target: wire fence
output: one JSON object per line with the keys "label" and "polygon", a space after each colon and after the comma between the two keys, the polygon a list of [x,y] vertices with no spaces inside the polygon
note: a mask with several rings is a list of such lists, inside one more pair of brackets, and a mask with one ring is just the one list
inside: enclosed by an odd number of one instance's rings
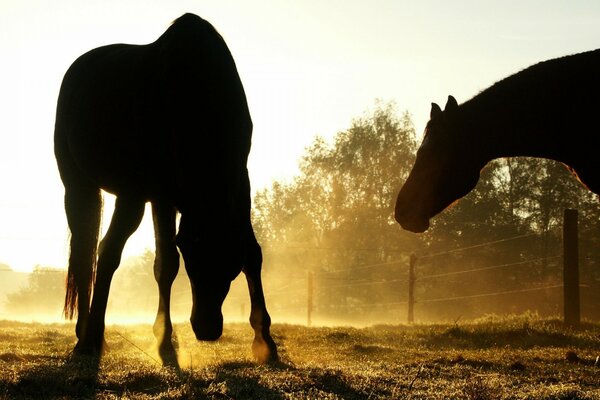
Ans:
{"label": "wire fence", "polygon": [[[345,262],[326,260],[327,252],[343,251],[348,249],[299,246],[290,247],[303,252],[315,252],[323,256],[322,267],[307,266],[283,271],[284,266],[267,265],[264,282],[267,305],[275,321],[294,317],[294,321],[319,322],[335,317],[339,320],[356,318],[365,321],[388,322],[406,322],[413,309],[417,320],[434,319],[444,315],[454,316],[458,313],[481,313],[499,310],[513,311],[518,300],[530,308],[545,307],[551,311],[559,312],[563,286],[560,249],[554,245],[548,248],[549,254],[543,254],[541,245],[542,236],[538,234],[522,234],[495,240],[439,251],[430,252],[414,256],[405,252],[376,249],[350,249],[355,254],[368,253],[367,257],[357,256]],[[243,274],[233,285],[224,305],[224,314],[246,319],[251,306],[248,291]],[[189,310],[192,304],[191,290],[188,283],[173,287],[171,304],[174,313]],[[600,292],[600,285],[582,284],[585,293]],[[154,309],[153,301],[147,300],[148,307]],[[376,260],[384,253],[390,258]],[[545,268],[546,275],[536,272]],[[139,276],[140,280],[154,278]],[[561,236],[553,232],[554,237]],[[361,260],[373,262],[357,262]]]}
{"label": "wire fence", "polygon": [[[476,274],[512,269],[514,274],[524,271],[529,267],[544,263],[555,267],[562,255],[533,256],[508,262],[499,262],[486,265],[455,269],[436,273],[431,261],[435,258],[447,261],[459,254],[463,263],[475,263],[469,256],[477,250],[507,243],[539,238],[537,234],[523,234],[448,250],[428,253],[417,257],[419,269],[412,277],[409,273],[410,254],[397,254],[393,260],[362,264],[338,269],[310,271],[300,275],[296,272],[285,281],[266,281],[265,288],[267,303],[270,309],[276,314],[288,316],[292,314],[310,321],[338,313],[364,313],[385,311],[399,320],[410,302],[407,292],[411,283],[417,287],[417,296],[411,301],[423,308],[443,303],[471,301],[521,294],[550,293],[555,297],[559,296],[562,283],[530,280],[526,283],[520,282],[516,288],[493,287],[473,293],[473,288],[465,288],[477,281]],[[226,306],[234,313],[249,310],[249,297],[243,284],[237,290],[233,290],[226,302]],[[331,248],[292,247],[306,251],[331,251]],[[174,306],[191,306],[189,295],[187,300],[175,302]],[[454,289],[449,288],[449,278],[461,279]],[[173,292],[174,296],[187,295],[191,292],[187,291]],[[435,282],[436,289],[431,289]]]}
{"label": "wire fence", "polygon": [[[348,313],[374,314],[384,311],[393,316],[395,322],[405,318],[407,305],[411,303],[408,293],[411,282],[416,288],[416,296],[411,302],[421,307],[419,311],[425,315],[428,309],[442,305],[452,310],[450,303],[456,303],[458,309],[469,303],[476,307],[487,301],[490,305],[509,304],[518,296],[526,296],[524,300],[532,300],[527,307],[534,308],[551,303],[553,312],[559,311],[563,287],[560,264],[562,254],[541,255],[531,251],[526,254],[516,254],[518,259],[478,262],[474,261],[476,251],[514,242],[526,247],[538,247],[542,235],[529,233],[462,247],[428,253],[418,256],[417,271],[412,277],[408,272],[410,255],[400,253],[392,260],[364,264],[331,270],[318,269],[303,276],[295,276],[282,286],[280,282],[267,285],[267,305],[277,313],[304,313],[308,324],[321,316],[325,318],[344,309]],[[534,271],[543,267],[552,272],[550,276],[536,277]],[[447,264],[452,264],[453,268],[446,266],[439,272],[434,259],[442,260]],[[499,282],[498,276],[511,277],[515,282]],[[246,301],[248,296],[238,295],[234,301]],[[478,289],[482,276],[486,276],[487,282]],[[584,289],[591,289],[590,285],[579,285]],[[311,247],[300,247],[305,251],[310,251]],[[329,249],[316,248],[317,252]],[[551,247],[552,252],[556,252],[557,247]],[[505,270],[504,274],[497,274],[501,270]],[[493,271],[495,275],[485,275]],[[398,267],[391,271],[390,266]],[[495,310],[500,307],[488,307]],[[515,306],[506,308],[512,310]]]}

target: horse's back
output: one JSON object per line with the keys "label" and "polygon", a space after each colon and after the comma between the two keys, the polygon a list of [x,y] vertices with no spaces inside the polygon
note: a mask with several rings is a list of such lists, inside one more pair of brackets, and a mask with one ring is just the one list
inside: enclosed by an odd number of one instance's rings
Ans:
{"label": "horse's back", "polygon": [[600,49],[544,61],[533,65],[496,83],[468,101],[464,105],[470,114],[487,115],[491,118],[496,118],[495,123],[502,124],[508,121],[516,125],[512,127],[525,131],[536,132],[550,144],[565,143],[557,147],[562,151],[567,144],[578,147],[580,151],[592,151],[595,147],[596,128],[590,124],[591,118],[595,116],[600,108]]}
{"label": "horse's back", "polygon": [[496,83],[467,102],[479,103],[498,107],[502,104],[506,107],[513,106],[508,111],[516,112],[520,109],[532,116],[537,114],[548,115],[549,111],[561,109],[574,114],[581,113],[593,108],[600,102],[600,96],[597,95],[600,90],[600,49],[539,62]]}
{"label": "horse's back", "polygon": [[73,63],[64,76],[59,95],[56,119],[56,128],[55,135],[86,135],[93,136],[96,130],[111,128],[125,129],[129,130],[129,126],[123,127],[122,123],[131,124],[131,106],[139,100],[145,77],[144,70],[151,70],[152,66],[144,66],[144,54],[147,52],[145,46],[115,44],[94,49],[82,55]]}
{"label": "horse's back", "polygon": [[[549,109],[559,108],[573,116],[582,115],[588,111],[596,110],[600,103],[600,53],[600,49],[558,58],[539,63],[524,71],[523,75],[526,80],[530,80],[537,90],[537,101]],[[524,92],[525,97],[530,95]],[[531,95],[536,95],[534,91]]]}
{"label": "horse's back", "polygon": [[597,154],[596,138],[599,134],[596,122],[596,116],[600,106],[600,49],[539,62],[500,81],[465,103],[466,108],[494,116],[496,125],[505,125],[505,131],[513,130],[521,132],[544,143],[545,152],[544,157],[559,160],[576,170],[582,181],[594,192],[600,191],[600,159]]}
{"label": "horse's back", "polygon": [[600,158],[597,151],[597,138],[600,133],[596,121],[596,116],[600,106],[600,49],[547,61],[538,65],[539,74],[543,76],[544,70],[549,70],[545,89],[540,89],[543,104],[548,121],[547,140],[561,145],[563,149],[563,161],[575,170],[582,181],[595,193],[600,193]]}
{"label": "horse's back", "polygon": [[[148,89],[145,85],[151,69],[150,65],[144,66],[147,50],[146,46],[116,44],[100,47],[85,53],[73,63],[63,78],[58,103],[55,130],[55,152],[61,174],[83,174],[103,188],[109,190],[125,185],[120,183],[136,166],[143,167],[145,137],[148,133],[148,127],[158,126],[160,113],[142,109],[156,103],[149,101]],[[73,171],[72,165],[77,166],[77,170]],[[159,106],[153,111],[158,111]]]}
{"label": "horse's back", "polygon": [[[243,89],[232,57],[222,38],[209,23],[196,16],[184,14],[156,41],[147,45],[109,45],[92,50],[78,58],[65,74],[59,97],[55,131],[55,151],[62,176],[72,173],[85,174],[104,189],[117,194],[124,191],[144,192],[145,197],[150,198],[158,192],[173,192],[177,181],[188,180],[201,173],[213,176],[220,170],[225,170],[223,177],[217,176],[213,181],[243,172],[249,150],[252,125]],[[182,171],[191,171],[182,177],[175,176]]]}

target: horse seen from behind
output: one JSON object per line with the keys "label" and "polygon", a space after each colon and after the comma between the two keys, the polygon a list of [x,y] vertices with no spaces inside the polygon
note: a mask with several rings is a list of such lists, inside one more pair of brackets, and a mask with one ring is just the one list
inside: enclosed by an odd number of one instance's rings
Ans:
{"label": "horse seen from behind", "polygon": [[562,162],[591,192],[600,193],[600,161],[597,144],[597,116],[600,109],[600,49],[538,63],[501,81],[461,105],[450,95],[444,110],[432,102],[430,118],[412,170],[398,195],[395,210],[395,218],[405,230],[422,232],[428,229],[430,219],[472,190],[478,182],[480,170],[491,160],[502,157],[525,156],[552,159]]}
{"label": "horse seen from behind", "polygon": [[[223,326],[222,305],[233,279],[243,270],[247,280],[251,301],[250,321],[255,333],[252,349],[255,357],[262,362],[277,360],[277,348],[270,334],[270,317],[266,309],[261,279],[262,254],[250,221],[250,184],[246,165],[251,143],[252,123],[244,90],[231,54],[223,39],[210,23],[193,14],[185,14],[176,20],[155,42],[145,45],[114,44],[94,49],[78,58],[65,73],[58,100],[54,141],[55,156],[65,191],[65,210],[71,235],[65,311],[66,318],[77,316],[75,354],[100,355],[104,341],[105,316],[111,279],[119,264],[125,242],[141,223],[146,202],[151,202],[156,246],[154,273],[159,287],[159,302],[154,329],[163,361],[175,352],[172,340],[173,331],[169,309],[171,286],[179,268],[179,247],[191,285],[193,302],[190,321],[197,340],[216,340],[221,336]],[[115,208],[108,231],[98,246],[101,211],[101,189],[116,195]],[[177,228],[177,212],[181,216]]]}

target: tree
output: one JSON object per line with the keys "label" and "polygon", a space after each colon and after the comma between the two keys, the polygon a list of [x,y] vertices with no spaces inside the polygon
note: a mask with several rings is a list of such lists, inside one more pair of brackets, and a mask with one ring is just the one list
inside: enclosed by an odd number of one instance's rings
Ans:
{"label": "tree", "polygon": [[16,292],[7,294],[6,308],[8,312],[21,318],[31,318],[56,319],[60,318],[64,299],[64,287],[65,271],[40,266],[36,266],[29,277],[27,286],[23,287]]}
{"label": "tree", "polygon": [[[300,163],[301,174],[288,184],[275,182],[271,188],[258,192],[254,200],[253,219],[256,232],[265,252],[265,269],[286,268],[286,274],[280,275],[289,281],[291,274],[298,279],[305,276],[307,270],[318,272],[323,279],[320,283],[321,295],[344,303],[348,296],[341,296],[331,283],[348,276],[355,280],[371,279],[381,275],[381,271],[362,269],[364,265],[404,259],[416,246],[418,239],[413,235],[400,229],[393,217],[395,198],[413,163],[416,149],[415,131],[407,113],[398,118],[393,104],[377,103],[372,111],[353,121],[349,129],[338,133],[331,145],[318,136],[307,150]],[[366,286],[353,292],[352,297],[360,299],[374,298]],[[405,262],[385,269],[397,272],[406,268]],[[273,286],[286,284],[282,280]]]}

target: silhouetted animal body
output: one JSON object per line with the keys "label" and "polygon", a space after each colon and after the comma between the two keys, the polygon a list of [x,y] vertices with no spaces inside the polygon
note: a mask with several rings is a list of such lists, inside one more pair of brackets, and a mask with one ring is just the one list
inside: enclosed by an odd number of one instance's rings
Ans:
{"label": "silhouetted animal body", "polygon": [[444,110],[433,102],[429,121],[412,171],[399,193],[395,209],[395,217],[402,227],[413,232],[424,232],[429,226],[429,219],[472,190],[478,181],[480,170],[491,160],[502,157],[525,156],[553,159],[562,162],[594,193],[600,193],[600,160],[597,143],[598,133],[597,118],[600,107],[600,49],[538,63],[497,83],[460,106],[450,95]]}
{"label": "silhouetted animal body", "polygon": [[[112,275],[118,266],[125,242],[140,224],[146,201],[152,204],[156,243],[154,270],[160,296],[154,331],[163,354],[174,351],[171,341],[172,330],[169,308],[171,286],[179,267],[178,246],[181,251],[192,288],[193,302],[191,323],[198,340],[215,340],[221,336],[223,321],[221,307],[233,279],[243,270],[247,278],[251,299],[251,324],[255,331],[253,352],[261,362],[277,358],[276,346],[269,333],[270,319],[266,309],[260,275],[262,256],[250,222],[250,187],[246,165],[251,142],[252,124],[244,91],[233,59],[223,39],[208,22],[193,14],[186,14],[176,20],[159,39],[148,45],[115,44],[91,50],[75,61],[65,75],[59,95],[55,131],[55,155],[65,190],[65,208],[71,235],[65,314],[70,318],[77,314],[77,353],[99,353],[102,347],[106,306]],[[101,188],[116,195],[116,204],[110,226],[96,253],[101,210]],[[181,216],[178,230],[175,225],[177,211]]]}

